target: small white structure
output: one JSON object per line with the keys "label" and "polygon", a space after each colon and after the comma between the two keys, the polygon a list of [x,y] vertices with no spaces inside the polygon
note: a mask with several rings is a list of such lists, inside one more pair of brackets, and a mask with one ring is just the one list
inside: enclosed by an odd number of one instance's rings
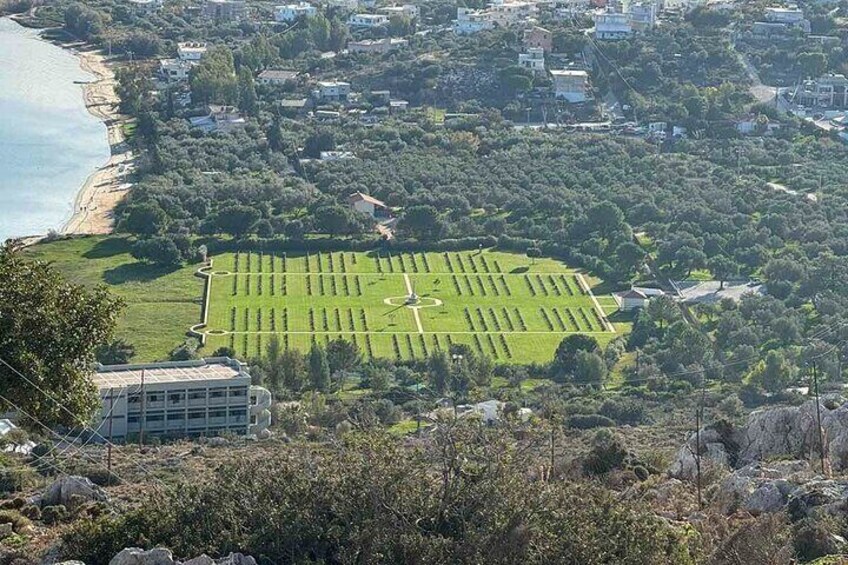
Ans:
{"label": "small white structure", "polygon": [[275,7],[274,14],[276,22],[290,23],[306,17],[315,17],[318,13],[318,9],[306,2],[302,1],[296,4],[289,4]]}
{"label": "small white structure", "polygon": [[519,66],[537,73],[544,73],[545,69],[545,53],[544,48],[539,47],[528,48],[527,53],[519,53],[518,64]]}
{"label": "small white structure", "polygon": [[263,71],[258,75],[257,80],[260,84],[267,85],[283,85],[290,81],[295,81],[299,74],[297,71],[287,70],[274,70],[268,69]]}
{"label": "small white structure", "polygon": [[389,17],[383,14],[375,14],[359,13],[351,16],[348,21],[348,25],[352,27],[367,28],[374,28],[384,26],[389,23]]}
{"label": "small white structure", "polygon": [[195,62],[200,61],[209,48],[205,42],[179,42],[177,48],[178,58],[183,61],[191,61]]}
{"label": "small white structure", "polygon": [[129,0],[130,5],[138,12],[147,13],[155,11],[161,8],[164,4],[164,0]]}
{"label": "small white structure", "polygon": [[589,90],[588,73],[584,70],[550,70],[551,74],[554,80],[555,92],[555,97],[559,99],[563,99],[573,103],[585,102],[589,97]]}
{"label": "small white structure", "polygon": [[375,218],[384,218],[390,216],[391,209],[383,202],[369,195],[360,192],[356,192],[348,197],[348,203],[351,208],[358,212],[367,214]]}
{"label": "small white structure", "polygon": [[[493,399],[470,405],[459,405],[455,408],[461,417],[479,417],[483,423],[490,425],[494,425],[500,422],[502,415],[506,403]],[[531,409],[527,408],[520,408],[515,413],[519,420],[526,423],[531,417],[533,413]]]}
{"label": "small white structure", "polygon": [[319,154],[320,161],[325,162],[330,162],[342,160],[352,159],[356,158],[354,153],[350,151],[321,151]]}
{"label": "small white structure", "polygon": [[600,10],[593,13],[593,19],[595,28],[594,33],[596,38],[602,40],[615,40],[627,38],[632,34],[632,28],[628,14],[621,13],[608,10]]}
{"label": "small white structure", "polygon": [[317,95],[320,100],[325,101],[346,101],[350,95],[351,89],[350,83],[342,81],[319,81],[318,86]]}
{"label": "small white structure", "polygon": [[629,312],[646,307],[650,298],[641,291],[636,289],[632,289],[620,295],[619,294],[620,302],[620,308],[622,311]]}
{"label": "small white structure", "polygon": [[207,114],[202,116],[189,118],[190,124],[194,127],[202,130],[206,132],[230,132],[242,128],[246,125],[246,121],[237,108],[231,106],[209,105],[207,109]]}
{"label": "small white structure", "polygon": [[167,82],[180,82],[188,79],[191,70],[196,64],[196,62],[179,59],[164,59],[160,61],[160,74]]}
{"label": "small white structure", "polygon": [[246,365],[232,359],[220,357],[191,361],[158,363],[138,365],[99,366],[92,379],[100,394],[102,408],[97,423],[101,435],[108,438],[110,428],[113,441],[123,441],[143,433],[147,436],[178,436],[187,437],[228,433],[246,435],[267,436],[270,419],[271,394],[266,389],[251,385],[251,378]]}

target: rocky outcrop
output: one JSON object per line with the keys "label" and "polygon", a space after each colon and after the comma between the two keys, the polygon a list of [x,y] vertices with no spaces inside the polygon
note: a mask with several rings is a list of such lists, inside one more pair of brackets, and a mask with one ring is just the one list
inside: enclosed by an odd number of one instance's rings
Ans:
{"label": "rocky outcrop", "polygon": [[[766,408],[752,413],[743,426],[735,428],[725,423],[714,424],[701,430],[700,445],[696,445],[696,434],[691,434],[686,443],[678,452],[669,470],[671,477],[690,480],[694,478],[696,466],[696,453],[700,453],[702,469],[719,466],[730,470],[755,462],[781,458],[798,459],[815,459],[821,451],[817,423],[816,404],[812,400],[795,407]],[[825,455],[831,469],[835,471],[848,470],[848,404],[843,397],[835,395],[823,397],[820,402],[822,433]]]}
{"label": "rocky outcrop", "polygon": [[226,557],[216,560],[206,555],[202,555],[184,562],[175,561],[170,550],[163,548],[156,548],[149,550],[143,550],[139,548],[125,548],[110,561],[110,565],[257,565],[254,558],[238,553],[233,553]]}
{"label": "rocky outcrop", "polygon": [[71,507],[82,502],[108,502],[108,496],[103,489],[91,482],[88,478],[76,476],[62,476],[55,481],[41,494],[40,503],[42,507],[55,506]]}

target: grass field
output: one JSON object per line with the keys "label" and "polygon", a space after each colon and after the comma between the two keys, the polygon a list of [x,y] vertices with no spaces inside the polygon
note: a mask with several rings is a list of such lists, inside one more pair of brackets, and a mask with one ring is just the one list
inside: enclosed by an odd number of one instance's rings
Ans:
{"label": "grass field", "polygon": [[169,352],[184,340],[187,328],[199,321],[201,315],[202,281],[194,275],[197,266],[170,269],[139,263],[129,253],[131,244],[125,237],[87,237],[40,244],[27,249],[26,253],[30,257],[51,262],[55,268],[71,282],[88,286],[104,285],[126,302],[126,309],[118,321],[117,336],[136,346],[136,361],[150,361],[167,359]]}
{"label": "grass field", "polygon": [[[618,308],[610,295],[595,297],[589,287],[600,283],[552,259],[539,259],[533,264],[523,255],[489,251],[384,254],[343,252],[294,255],[247,252],[220,255],[213,258],[208,320],[203,331],[207,337],[207,351],[222,346],[232,346],[240,356],[249,357],[263,354],[271,335],[278,335],[285,346],[306,350],[314,340],[326,342],[338,336],[354,341],[367,357],[422,358],[435,349],[446,349],[453,343],[464,343],[502,363],[549,362],[559,341],[569,333],[589,333],[605,343],[627,328],[627,324],[613,324],[605,316]],[[405,299],[412,289],[421,299],[413,308],[405,304]]]}

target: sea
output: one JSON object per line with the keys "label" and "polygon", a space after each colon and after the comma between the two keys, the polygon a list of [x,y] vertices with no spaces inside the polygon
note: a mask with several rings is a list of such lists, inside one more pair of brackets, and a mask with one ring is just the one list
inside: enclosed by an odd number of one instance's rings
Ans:
{"label": "sea", "polygon": [[0,244],[8,238],[45,234],[50,230],[60,230],[71,217],[75,198],[88,176],[110,159],[106,125],[86,111],[81,84],[95,78],[81,69],[77,58],[70,52],[40,39],[37,30],[25,29],[7,18],[0,18]]}

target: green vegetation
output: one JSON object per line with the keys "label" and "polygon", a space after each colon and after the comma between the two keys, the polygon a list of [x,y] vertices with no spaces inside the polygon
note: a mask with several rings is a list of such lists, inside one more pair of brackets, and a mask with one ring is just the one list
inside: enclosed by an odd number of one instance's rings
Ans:
{"label": "green vegetation", "polygon": [[202,282],[194,276],[195,267],[162,267],[137,261],[130,255],[132,244],[128,238],[116,236],[77,238],[40,244],[25,251],[26,257],[48,262],[69,281],[92,288],[101,284],[124,302],[125,306],[117,321],[116,336],[133,345],[137,351],[133,361],[167,360],[169,352],[182,342],[188,328],[199,321],[201,306]]}
{"label": "green vegetation", "polygon": [[[213,257],[211,302],[206,332],[209,351],[228,346],[244,358],[264,355],[270,337],[277,334],[285,347],[307,351],[315,340],[325,343],[339,337],[353,341],[368,358],[423,359],[432,351],[449,349],[453,344],[464,344],[500,363],[548,362],[562,337],[570,333],[592,333],[604,344],[615,336],[583,287],[580,274],[551,259],[529,260],[521,255],[488,251],[483,252],[403,253],[379,252],[322,252],[302,254],[244,252]],[[404,305],[411,288],[421,297],[415,309]],[[619,324],[617,331],[626,331],[627,324]]]}

